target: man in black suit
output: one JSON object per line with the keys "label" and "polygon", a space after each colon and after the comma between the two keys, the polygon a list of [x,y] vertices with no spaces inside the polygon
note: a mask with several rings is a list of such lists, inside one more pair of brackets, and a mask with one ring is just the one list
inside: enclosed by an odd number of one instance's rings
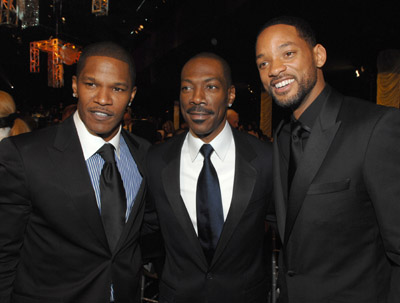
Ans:
{"label": "man in black suit", "polygon": [[311,27],[303,20],[291,17],[279,17],[268,22],[259,33],[256,46],[256,60],[262,83],[278,105],[292,109],[291,122],[282,122],[274,132],[274,199],[279,233],[283,242],[283,259],[280,268],[288,286],[281,289],[290,302],[319,303],[331,302],[354,303],[400,302],[400,160],[400,114],[397,109],[381,107],[359,99],[344,96],[325,83],[322,70],[327,57],[325,48],[317,43]]}
{"label": "man in black suit", "polygon": [[[147,163],[148,181],[151,204],[155,209],[150,215],[157,213],[166,253],[165,263],[160,280],[160,302],[189,302],[193,303],[218,302],[242,303],[249,302],[266,302],[268,289],[268,276],[263,247],[264,233],[264,219],[272,188],[272,149],[271,145],[234,129],[227,123],[226,114],[227,108],[231,106],[235,97],[235,89],[231,82],[230,68],[224,59],[212,53],[201,53],[189,60],[182,69],[180,98],[182,114],[189,126],[190,130],[169,140],[165,143],[155,146],[149,152]],[[206,173],[211,166],[214,171],[213,180],[207,179],[211,174]],[[207,147],[211,153],[210,159],[206,152]]]}
{"label": "man in black suit", "polygon": [[[142,166],[149,144],[144,140],[129,134],[120,127],[125,109],[135,96],[135,67],[130,54],[120,46],[110,42],[100,42],[89,46],[83,50],[77,66],[77,75],[73,77],[73,95],[79,98],[76,113],[59,125],[1,141],[0,149],[0,302],[69,302],[73,303],[104,302],[140,302],[140,285],[141,254],[138,244],[138,237],[144,210],[145,182]],[[104,174],[107,166],[118,179],[108,180]],[[108,192],[106,187],[114,187],[108,183],[115,181],[119,189]],[[103,147],[108,149],[111,160],[104,163],[107,159]]]}

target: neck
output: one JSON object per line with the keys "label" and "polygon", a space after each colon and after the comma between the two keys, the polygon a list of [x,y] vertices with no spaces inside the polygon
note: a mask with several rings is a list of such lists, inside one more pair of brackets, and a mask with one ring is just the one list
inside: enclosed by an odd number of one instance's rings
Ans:
{"label": "neck", "polygon": [[325,87],[325,82],[323,77],[321,77],[317,82],[313,89],[310,92],[304,99],[298,108],[294,111],[293,110],[293,115],[297,121],[300,117],[304,112],[315,100],[318,97]]}

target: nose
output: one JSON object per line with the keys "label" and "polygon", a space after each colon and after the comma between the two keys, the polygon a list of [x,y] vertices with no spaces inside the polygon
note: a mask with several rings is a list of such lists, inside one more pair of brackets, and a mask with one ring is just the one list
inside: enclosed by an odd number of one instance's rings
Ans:
{"label": "nose", "polygon": [[105,105],[112,104],[112,99],[110,93],[108,89],[104,87],[100,87],[97,91],[96,95],[95,96],[95,102],[101,105]]}
{"label": "nose", "polygon": [[277,59],[270,62],[269,76],[271,77],[275,77],[279,75],[281,73],[285,71],[287,67],[286,66],[282,60]]}
{"label": "nose", "polygon": [[196,87],[198,88],[194,88],[192,97],[191,102],[191,103],[196,104],[200,104],[205,103],[205,97],[204,90],[202,88]]}

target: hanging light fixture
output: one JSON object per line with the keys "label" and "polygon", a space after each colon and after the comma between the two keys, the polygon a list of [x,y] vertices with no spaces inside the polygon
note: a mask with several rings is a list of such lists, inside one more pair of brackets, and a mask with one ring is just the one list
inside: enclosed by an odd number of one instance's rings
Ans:
{"label": "hanging light fixture", "polygon": [[48,86],[56,88],[60,88],[64,85],[63,72],[64,74],[63,64],[71,65],[77,62],[79,58],[81,52],[79,47],[75,45],[70,43],[66,43],[61,40],[57,38],[47,40],[37,41],[30,43],[30,73],[36,73],[40,72],[40,62],[39,57],[40,51],[46,52],[48,55],[48,62],[47,66],[48,70]]}
{"label": "hanging light fixture", "polygon": [[108,11],[109,5],[108,0],[92,0],[92,13],[96,15],[97,16],[106,16],[108,15]]}
{"label": "hanging light fixture", "polygon": [[0,25],[17,26],[18,26],[18,13],[17,8],[15,4],[17,0],[0,0],[0,5],[1,3],[0,10]]}

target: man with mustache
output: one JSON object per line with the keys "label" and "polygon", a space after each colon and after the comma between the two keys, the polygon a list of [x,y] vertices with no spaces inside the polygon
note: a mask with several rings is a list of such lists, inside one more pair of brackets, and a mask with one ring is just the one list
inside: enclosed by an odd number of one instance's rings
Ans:
{"label": "man with mustache", "polygon": [[149,151],[147,165],[150,198],[147,224],[152,224],[153,229],[159,228],[163,237],[166,256],[165,263],[159,283],[160,290],[159,297],[160,302],[190,303],[222,302],[239,303],[253,302],[264,303],[267,299],[269,273],[265,264],[264,243],[264,220],[272,189],[272,150],[271,145],[230,127],[226,117],[227,108],[231,106],[235,98],[235,89],[231,82],[230,68],[224,59],[212,53],[200,53],[189,60],[182,69],[180,98],[181,112],[189,127],[189,131],[173,137],[165,143],[155,146]]}
{"label": "man with mustache", "polygon": [[133,60],[128,52],[120,46],[111,42],[102,42],[88,45],[81,54],[72,85],[74,97],[78,98],[77,111],[59,125],[34,132],[28,135],[12,137],[1,142],[0,149],[0,303],[14,302],[117,303],[140,303],[140,290],[139,285],[142,261],[138,239],[144,211],[144,201],[146,184],[143,172],[144,157],[150,144],[146,141],[130,134],[120,126],[124,113],[136,94],[135,78],[136,74]]}
{"label": "man with mustache", "polygon": [[291,17],[279,17],[268,22],[259,33],[256,45],[256,62],[263,85],[279,106],[291,109],[292,114],[288,121],[282,121],[274,133],[274,197],[278,228],[282,243],[280,275],[287,283],[281,290],[281,302],[298,303],[376,303],[380,302],[391,303],[400,302],[400,129],[400,113],[398,109],[382,107],[365,101],[342,95],[325,82],[322,70],[327,57],[326,49],[317,42],[311,26],[302,19]]}

